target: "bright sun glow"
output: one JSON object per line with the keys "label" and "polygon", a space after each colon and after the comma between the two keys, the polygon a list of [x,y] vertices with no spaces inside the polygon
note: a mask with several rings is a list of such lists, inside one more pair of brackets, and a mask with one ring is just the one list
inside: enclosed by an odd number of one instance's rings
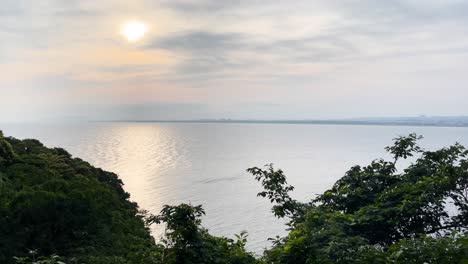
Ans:
{"label": "bright sun glow", "polygon": [[125,36],[126,37],[128,41],[133,42],[137,41],[143,37],[148,30],[148,29],[145,23],[138,21],[131,21],[123,24],[121,30],[121,34]]}

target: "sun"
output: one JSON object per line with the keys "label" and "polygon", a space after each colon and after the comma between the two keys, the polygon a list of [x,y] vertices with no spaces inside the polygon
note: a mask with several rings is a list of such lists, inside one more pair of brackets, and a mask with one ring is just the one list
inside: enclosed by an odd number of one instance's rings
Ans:
{"label": "sun", "polygon": [[135,42],[139,40],[147,33],[148,29],[147,25],[144,23],[140,21],[128,21],[123,24],[121,28],[121,34],[130,42]]}

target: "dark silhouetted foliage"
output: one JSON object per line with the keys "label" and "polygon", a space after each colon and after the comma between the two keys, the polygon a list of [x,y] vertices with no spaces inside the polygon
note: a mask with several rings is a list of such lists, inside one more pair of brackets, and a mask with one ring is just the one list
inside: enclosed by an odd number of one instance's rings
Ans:
{"label": "dark silhouetted foliage", "polygon": [[246,232],[236,235],[237,241],[222,237],[215,237],[209,234],[207,230],[201,227],[201,222],[200,217],[205,214],[201,206],[193,206],[186,204],[182,204],[178,206],[164,206],[160,215],[152,217],[148,220],[160,224],[166,224],[167,229],[164,242],[165,247],[164,252],[163,262],[168,264],[189,263],[214,263],[239,264],[258,263],[251,253],[245,251],[246,236]]}
{"label": "dark silhouetted foliage", "polygon": [[102,263],[91,259],[119,257],[137,263],[154,263],[142,261],[155,253],[155,244],[138,210],[137,205],[128,200],[129,195],[122,189],[122,183],[115,174],[98,169],[79,159],[73,157],[61,148],[49,149],[36,140],[19,140],[12,138],[6,138],[1,135],[0,141],[0,263],[11,263],[15,255],[19,259],[27,256],[29,250],[35,250],[38,254],[46,256],[56,254],[68,259],[73,259],[87,263]]}
{"label": "dark silhouetted foliage", "polygon": [[[306,203],[297,201],[289,195],[295,189],[288,184],[283,171],[274,169],[271,164],[264,167],[247,169],[265,189],[257,195],[269,199],[273,204],[274,216],[289,219],[287,237],[275,237],[272,248],[265,251],[261,259],[257,259],[245,249],[247,235],[244,231],[233,239],[212,236],[201,224],[201,218],[205,213],[200,205],[181,204],[177,206],[164,206],[159,215],[155,216],[139,210],[137,205],[129,200],[129,194],[123,190],[122,183],[116,175],[94,167],[59,148],[47,148],[38,141],[31,139],[22,140],[6,137],[0,132],[0,263],[52,263],[131,264],[135,263],[196,264],[310,263],[468,263],[468,150],[458,144],[435,151],[424,151],[416,144],[421,137],[414,134],[396,138],[394,144],[386,148],[394,160],[377,159],[367,166],[354,166],[328,190]],[[166,232],[160,244],[156,244],[149,231],[149,224],[165,224]],[[401,172],[396,169],[396,162],[413,156],[414,161]]]}
{"label": "dark silhouetted foliage", "polygon": [[[234,240],[210,235],[207,230],[201,227],[200,217],[204,212],[200,205],[194,207],[184,204],[177,206],[165,206],[159,216],[151,216],[139,210],[137,204],[129,201],[129,194],[123,190],[121,181],[115,174],[98,169],[79,159],[71,157],[69,153],[60,148],[48,148],[35,139],[20,140],[5,137],[0,131],[0,263],[86,263],[109,264],[192,263],[226,263],[241,264],[256,263],[255,258],[245,250],[246,236],[244,232]],[[155,222],[167,225],[167,233],[163,244],[156,244],[149,231],[148,225]]]}
{"label": "dark silhouetted foliage", "polygon": [[[287,192],[293,189],[288,185],[281,170],[274,170],[270,164],[265,171],[254,167],[249,170],[266,190],[259,195],[269,198],[275,204],[273,208],[275,215],[290,217],[292,225],[289,235],[284,238],[277,238],[272,249],[265,251],[264,258],[267,263],[468,263],[468,167],[467,150],[458,144],[435,151],[424,151],[416,144],[421,137],[411,133],[408,137],[397,137],[393,145],[386,148],[393,157],[394,161],[376,160],[366,167],[354,166],[331,188],[307,204],[300,203],[290,198]],[[418,152],[420,155],[410,166],[399,173],[395,167],[397,160],[415,156]]]}

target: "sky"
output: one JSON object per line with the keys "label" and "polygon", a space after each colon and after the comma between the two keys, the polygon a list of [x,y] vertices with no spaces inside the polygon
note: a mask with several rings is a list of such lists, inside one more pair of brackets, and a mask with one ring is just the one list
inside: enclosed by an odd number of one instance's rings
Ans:
{"label": "sky", "polygon": [[[85,0],[2,0],[0,6],[0,121],[82,120],[125,119],[188,119],[215,118],[250,119],[313,119],[433,115],[468,115],[468,0],[404,0],[385,1],[319,0],[315,1],[289,0],[163,0],[159,1]],[[129,42],[121,33],[121,26],[128,21],[141,21],[148,27],[147,33],[139,41]]]}

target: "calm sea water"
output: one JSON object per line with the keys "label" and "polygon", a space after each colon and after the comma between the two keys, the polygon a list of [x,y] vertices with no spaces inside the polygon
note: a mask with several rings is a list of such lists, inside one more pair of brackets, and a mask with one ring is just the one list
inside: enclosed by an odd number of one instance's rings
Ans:
{"label": "calm sea water", "polygon": [[[265,199],[255,197],[261,186],[244,170],[250,167],[271,163],[284,170],[290,183],[296,187],[293,196],[302,200],[310,199],[327,189],[353,165],[366,165],[374,159],[387,156],[383,148],[391,143],[393,137],[414,132],[426,136],[421,145],[428,149],[445,146],[458,142],[468,146],[468,128],[416,127],[327,125],[242,124],[163,123],[82,123],[78,124],[0,124],[0,128],[6,135],[21,138],[37,138],[50,147],[59,146],[94,165],[117,173],[123,181],[126,189],[141,207],[156,215],[165,204],[175,205],[181,203],[203,204],[206,212],[203,223],[213,234],[231,237],[245,229],[249,234],[249,249],[257,251],[269,245],[267,238],[286,234],[283,222],[274,218],[270,210],[271,206]],[[164,230],[159,226],[155,226],[152,231],[157,238]]]}

